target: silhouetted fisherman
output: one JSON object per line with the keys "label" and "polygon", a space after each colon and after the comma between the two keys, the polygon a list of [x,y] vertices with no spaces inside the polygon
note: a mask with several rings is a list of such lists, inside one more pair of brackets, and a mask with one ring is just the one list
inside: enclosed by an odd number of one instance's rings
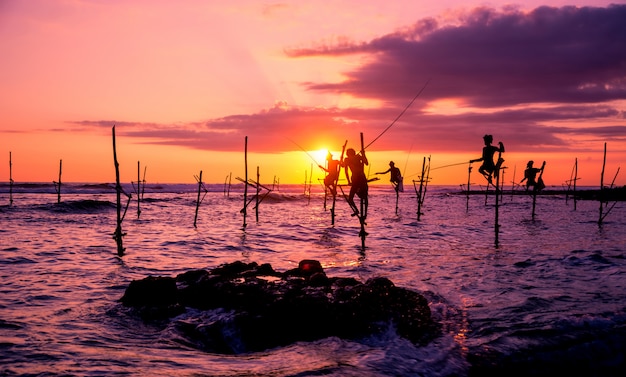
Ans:
{"label": "silhouetted fisherman", "polygon": [[[354,202],[354,196],[356,195],[363,201],[364,207],[364,212],[361,217],[365,217],[367,213],[368,195],[368,181],[364,171],[364,166],[369,164],[364,150],[358,155],[353,148],[348,148],[346,151],[346,156],[343,162],[346,178],[351,188],[347,200],[353,211],[353,216],[358,215],[359,213],[358,208]],[[350,169],[351,175],[347,174]]]}
{"label": "silhouetted fisherman", "polygon": [[533,167],[534,161],[530,160],[527,164],[527,167],[524,172],[524,178],[520,182],[521,185],[526,180],[526,191],[528,191],[531,185],[533,187],[533,191],[539,191],[546,187],[542,179],[540,175],[538,181],[536,178],[537,174],[543,171],[545,164],[545,162],[541,168],[537,168]]}
{"label": "silhouetted fisherman", "polygon": [[499,172],[499,168],[504,160],[499,156],[497,163],[494,163],[493,157],[496,151],[501,153],[505,152],[504,146],[502,142],[499,142],[499,147],[491,145],[493,141],[493,135],[484,135],[483,138],[485,146],[483,147],[482,154],[482,158],[475,159],[468,161],[471,163],[480,161],[484,161],[483,162],[478,171],[486,178],[489,183],[492,183],[492,175],[497,176]]}
{"label": "silhouetted fisherman", "polygon": [[333,196],[336,196],[337,191],[336,190],[336,184],[338,180],[338,177],[340,169],[340,161],[334,160],[332,155],[329,151],[326,158],[328,168],[321,165],[317,165],[322,169],[328,173],[324,179],[324,184],[327,189],[331,192]]}
{"label": "silhouetted fisherman", "polygon": [[396,167],[394,162],[390,160],[389,165],[389,169],[383,172],[376,172],[375,175],[390,173],[390,181],[394,188],[396,192],[403,192],[403,180],[400,169]]}

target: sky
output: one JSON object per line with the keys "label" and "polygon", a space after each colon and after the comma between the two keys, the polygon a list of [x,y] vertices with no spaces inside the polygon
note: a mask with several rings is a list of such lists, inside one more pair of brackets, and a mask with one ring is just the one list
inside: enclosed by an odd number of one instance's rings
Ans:
{"label": "sky", "polygon": [[[626,144],[626,1],[577,0],[559,1],[525,0],[516,4],[510,1],[411,0],[223,1],[180,0],[0,0],[0,182],[50,182],[58,178],[61,163],[63,182],[115,182],[112,135],[114,126],[121,182],[136,181],[139,169],[148,183],[193,183],[201,170],[206,183],[224,183],[228,177],[245,177],[246,154],[249,176],[255,179],[258,168],[261,183],[303,183],[305,179],[320,180],[327,150],[338,158],[343,145],[359,150],[361,133],[369,162],[368,175],[387,170],[390,159],[402,170],[406,185],[419,178],[424,160],[430,165],[431,184],[458,185],[467,182],[468,160],[480,157],[485,133],[505,145],[505,183],[520,182],[527,161],[546,162],[545,184],[560,187],[572,179],[576,161],[580,186],[599,186],[606,144],[605,184],[626,185]],[[474,162],[471,184],[485,184]],[[376,183],[388,184],[388,177]]]}

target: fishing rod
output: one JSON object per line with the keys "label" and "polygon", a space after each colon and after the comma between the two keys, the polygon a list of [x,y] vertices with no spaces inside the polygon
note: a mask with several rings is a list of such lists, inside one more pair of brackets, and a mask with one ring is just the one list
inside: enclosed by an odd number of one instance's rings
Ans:
{"label": "fishing rod", "polygon": [[321,166],[320,165],[310,153],[309,153],[301,146],[294,141],[288,138],[287,139],[295,145],[305,153],[317,166]]}
{"label": "fishing rod", "polygon": [[376,141],[394,125],[403,115],[420,95],[429,83],[431,79],[429,78],[424,85],[420,90],[409,103],[400,113],[391,123],[391,124],[386,128],[375,138],[366,146],[362,148],[362,150],[366,149],[370,146]]}

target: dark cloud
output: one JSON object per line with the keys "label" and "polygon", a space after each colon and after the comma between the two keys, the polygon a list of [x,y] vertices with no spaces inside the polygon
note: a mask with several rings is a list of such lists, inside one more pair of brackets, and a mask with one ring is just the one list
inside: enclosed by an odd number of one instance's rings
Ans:
{"label": "dark cloud", "polygon": [[547,102],[556,103],[591,103],[626,98],[626,5],[614,5],[606,8],[542,7],[525,14],[517,9],[500,12],[486,8],[477,9],[459,19],[458,25],[437,25],[435,20],[422,20],[407,30],[381,37],[368,43],[352,44],[288,50],[289,56],[342,55],[349,53],[367,53],[375,57],[371,62],[353,71],[345,73],[348,78],[345,82],[328,84],[320,83],[307,85],[310,90],[349,93],[359,97],[380,98],[396,101],[411,95],[428,76],[433,78],[428,92],[430,98],[461,98],[469,106],[496,107]]}

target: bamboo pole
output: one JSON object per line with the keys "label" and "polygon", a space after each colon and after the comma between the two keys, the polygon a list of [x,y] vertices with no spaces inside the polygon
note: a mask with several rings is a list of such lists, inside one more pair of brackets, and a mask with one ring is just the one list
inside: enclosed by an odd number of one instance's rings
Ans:
{"label": "bamboo pole", "polygon": [[310,204],[311,197],[312,185],[313,168],[313,164],[311,164],[311,167],[309,179],[308,197],[308,203],[306,204]]}
{"label": "bamboo pole", "polygon": [[425,173],[426,163],[425,165],[426,157],[423,157],[423,162],[422,169],[420,177],[420,181],[419,190],[417,194],[417,205],[418,203],[417,212],[417,220],[419,221],[421,220],[422,210],[421,212],[422,198],[423,188]]}
{"label": "bamboo pole", "polygon": [[57,194],[57,204],[61,204],[61,173],[63,169],[63,160],[59,160],[59,180]]}
{"label": "bamboo pole", "polygon": [[245,139],[244,156],[245,182],[244,187],[244,205],[242,210],[243,218],[243,229],[245,229],[247,225],[246,221],[247,211],[247,207],[248,177],[248,160],[247,156],[248,142],[248,137],[246,135]]}
{"label": "bamboo pole", "polygon": [[[368,187],[366,192],[364,196],[360,198],[360,212],[358,216],[361,228],[359,234],[361,239],[361,243],[362,251],[366,250],[365,249],[365,240],[367,233],[365,229],[368,206]],[[363,134],[361,131],[360,135],[361,149],[361,156],[363,157],[365,153],[365,149],[363,139]]]}
{"label": "bamboo pole", "polygon": [[9,205],[12,206],[13,202],[13,187],[14,181],[12,177],[12,152],[9,152],[9,168],[10,172],[9,185]]}
{"label": "bamboo pole", "polygon": [[577,208],[576,186],[576,184],[578,179],[577,175],[578,171],[578,162],[576,157],[575,162],[575,174],[573,186],[574,197],[573,195],[574,201],[574,210],[578,209]]}
{"label": "bamboo pole", "polygon": [[[495,218],[494,222],[495,242],[495,247],[498,248],[499,246],[499,231],[500,227],[499,220],[499,200],[500,192],[499,194],[500,188],[500,172],[499,163],[501,159],[501,151],[499,151],[498,160],[498,165],[494,171],[496,176],[495,193]],[[489,187],[489,183],[488,185],[487,187]]]}
{"label": "bamboo pole", "polygon": [[259,166],[257,166],[256,172],[256,196],[255,213],[255,217],[257,224],[259,221],[259,215],[260,195],[260,173]]}
{"label": "bamboo pole", "polygon": [[542,165],[540,174],[536,181],[536,183],[534,187],[533,185],[533,190],[532,215],[532,221],[533,219],[534,221],[536,212],[535,213],[536,204],[536,200],[538,191],[539,191],[537,186],[538,186],[540,181],[542,180],[542,176],[543,174],[546,162],[544,161]]}
{"label": "bamboo pole", "polygon": [[598,225],[602,225],[603,216],[604,194],[604,178],[606,161],[606,157],[607,145],[605,141],[604,146],[603,163],[601,172],[600,181],[599,207],[599,212]]}
{"label": "bamboo pole", "polygon": [[140,206],[141,198],[141,187],[140,168],[140,161],[138,161],[137,164],[137,218],[139,219],[141,212]]}
{"label": "bamboo pole", "polygon": [[231,186],[232,176],[232,172],[230,172],[229,175],[227,175],[225,179],[224,190],[224,196],[229,197]]}
{"label": "bamboo pole", "polygon": [[198,184],[198,188],[196,204],[194,220],[193,224],[194,228],[197,228],[197,220],[199,208],[201,200],[200,198],[201,194],[202,184],[202,170],[201,170],[198,177],[197,178]]}
{"label": "bamboo pole", "polygon": [[469,207],[470,189],[470,183],[472,167],[472,163],[470,160],[468,167],[468,177],[467,184],[466,203],[466,213],[470,212],[469,211]]}
{"label": "bamboo pole", "polygon": [[120,257],[124,255],[125,248],[123,247],[123,243],[122,239],[124,235],[122,231],[122,223],[121,200],[121,196],[122,188],[120,183],[119,164],[117,159],[116,148],[115,125],[112,129],[113,153],[114,161],[116,177],[116,185],[117,223],[115,232],[113,238],[115,239],[117,246],[117,252]]}

